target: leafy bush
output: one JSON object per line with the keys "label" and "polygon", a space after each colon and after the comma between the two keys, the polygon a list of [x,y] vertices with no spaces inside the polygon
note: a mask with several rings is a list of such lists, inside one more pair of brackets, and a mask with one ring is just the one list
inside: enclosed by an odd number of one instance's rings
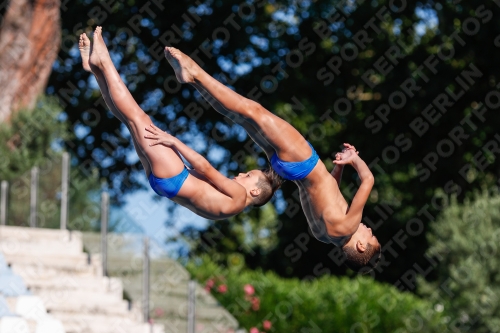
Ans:
{"label": "leafy bush", "polygon": [[187,268],[197,280],[204,283],[206,287],[229,312],[234,315],[241,325],[252,333],[268,331],[277,332],[299,332],[303,333],[322,332],[438,332],[441,321],[441,315],[434,311],[430,303],[411,294],[400,292],[394,287],[376,282],[369,278],[358,277],[354,279],[325,276],[312,281],[303,281],[296,279],[284,279],[271,272],[252,271],[240,268],[221,269],[206,256],[188,263]]}
{"label": "leafy bush", "polygon": [[419,292],[434,301],[448,316],[449,326],[454,328],[454,331],[483,332],[500,332],[500,307],[498,306],[500,297],[500,263],[497,256],[500,251],[500,195],[496,194],[490,195],[486,191],[459,205],[454,199],[432,226],[428,237],[430,246],[427,252],[428,256],[440,260],[437,273],[437,278],[434,282],[419,281]]}

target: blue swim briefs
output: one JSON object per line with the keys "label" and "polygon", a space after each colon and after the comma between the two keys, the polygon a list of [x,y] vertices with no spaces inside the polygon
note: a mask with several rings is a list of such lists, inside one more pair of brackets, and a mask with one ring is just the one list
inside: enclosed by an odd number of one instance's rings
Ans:
{"label": "blue swim briefs", "polygon": [[173,177],[167,178],[159,178],[153,175],[152,171],[148,178],[151,187],[158,195],[163,196],[169,198],[175,197],[181,188],[184,182],[187,178],[189,174],[188,170],[184,167],[183,171],[179,174]]}
{"label": "blue swim briefs", "polygon": [[279,159],[276,153],[271,157],[271,165],[278,174],[285,179],[290,180],[300,180],[306,178],[310,172],[314,169],[319,159],[318,155],[310,143],[308,143],[312,150],[312,154],[307,160],[299,162],[287,162]]}

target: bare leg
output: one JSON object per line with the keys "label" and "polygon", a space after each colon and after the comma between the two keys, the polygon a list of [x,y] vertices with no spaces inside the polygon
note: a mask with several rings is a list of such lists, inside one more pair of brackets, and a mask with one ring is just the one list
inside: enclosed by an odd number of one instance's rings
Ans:
{"label": "bare leg", "polygon": [[111,102],[115,107],[114,111],[121,115],[117,118],[122,119],[129,129],[134,139],[134,145],[140,148],[146,157],[155,176],[162,178],[167,178],[172,177],[180,173],[184,169],[184,164],[174,150],[159,145],[155,146],[149,146],[150,140],[144,138],[145,128],[151,124],[151,120],[137,104],[121,79],[112,62],[101,34],[101,27],[97,27],[94,33],[93,49],[90,58],[90,67],[95,74],[99,69],[108,89],[108,95]]}
{"label": "bare leg", "polygon": [[276,116],[264,108],[259,104],[236,93],[213,78],[202,69],[190,58],[175,48],[167,47],[165,51],[167,59],[174,69],[178,80],[182,83],[192,83],[197,89],[203,88],[212,98],[207,101],[216,100],[223,108],[215,108],[224,115],[225,110],[233,114],[237,114],[256,129],[274,149],[280,158],[286,161],[293,162],[302,161],[310,157],[312,153],[311,149],[304,137],[292,126],[282,119]]}
{"label": "bare leg", "polygon": [[240,115],[232,112],[228,110],[221,104],[216,100],[199,84],[193,83],[193,84],[203,97],[211,104],[214,109],[223,115],[230,119],[235,123],[243,127],[252,140],[263,149],[267,156],[269,160],[270,160],[275,151],[273,147],[259,131],[252,125],[248,122]]}
{"label": "bare leg", "polygon": [[[111,112],[123,123],[128,127],[127,123],[115,106],[112,102],[106,82],[102,72],[96,67],[93,67],[94,71],[94,75],[100,88],[101,92],[106,103]],[[89,39],[85,33],[80,35],[79,48],[81,53],[83,69],[89,72],[92,72],[89,61],[92,45]],[[147,176],[151,173],[151,168],[147,159],[139,145],[136,142],[134,137],[132,135],[132,140],[136,151]]]}

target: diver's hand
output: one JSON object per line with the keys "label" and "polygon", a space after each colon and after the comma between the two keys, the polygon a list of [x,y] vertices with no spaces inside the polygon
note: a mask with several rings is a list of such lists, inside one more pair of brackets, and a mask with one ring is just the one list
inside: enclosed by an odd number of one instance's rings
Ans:
{"label": "diver's hand", "polygon": [[153,142],[148,145],[150,146],[154,146],[159,144],[163,145],[167,147],[171,147],[175,146],[177,139],[173,136],[163,131],[154,125],[152,123],[150,126],[145,128],[145,130],[152,134],[147,134],[143,137],[150,140],[154,140]]}
{"label": "diver's hand", "polygon": [[335,156],[336,160],[333,160],[333,163],[337,165],[344,165],[348,164],[353,165],[355,159],[359,158],[358,154],[360,153],[358,151],[357,153],[354,149],[348,148],[344,148],[342,152],[337,153]]}
{"label": "diver's hand", "polygon": [[359,153],[354,146],[348,143],[345,143],[343,144],[345,148],[343,150],[344,152],[347,148],[347,150],[353,150],[353,151],[358,153],[359,155]]}

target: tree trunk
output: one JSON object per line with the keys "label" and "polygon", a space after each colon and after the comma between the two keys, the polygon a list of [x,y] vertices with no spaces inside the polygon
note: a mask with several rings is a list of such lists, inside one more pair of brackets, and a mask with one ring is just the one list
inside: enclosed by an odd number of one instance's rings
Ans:
{"label": "tree trunk", "polygon": [[60,0],[11,0],[8,7],[0,29],[0,122],[8,121],[12,113],[22,108],[33,108],[38,97],[45,88],[54,62],[58,53],[61,37],[60,10]]}

